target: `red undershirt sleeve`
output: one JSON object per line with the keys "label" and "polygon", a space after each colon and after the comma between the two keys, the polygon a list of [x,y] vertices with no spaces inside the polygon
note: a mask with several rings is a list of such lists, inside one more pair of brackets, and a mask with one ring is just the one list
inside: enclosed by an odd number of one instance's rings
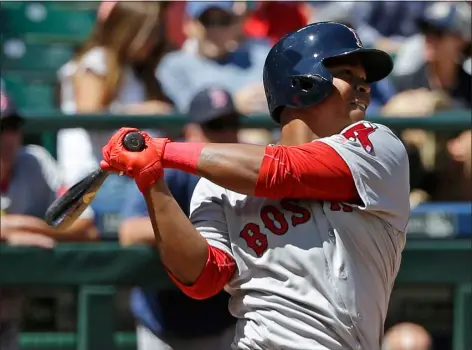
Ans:
{"label": "red undershirt sleeve", "polygon": [[314,142],[298,146],[267,146],[261,166],[255,191],[256,196],[275,199],[288,198],[309,198],[321,200],[328,200],[346,202],[359,202],[359,197],[352,174],[347,164],[333,148],[323,142]]}
{"label": "red undershirt sleeve", "polygon": [[210,245],[208,247],[208,256],[206,264],[201,274],[193,285],[188,286],[183,284],[176,279],[168,269],[167,271],[173,282],[188,296],[194,299],[201,300],[209,298],[217,294],[222,291],[224,287],[229,281],[233,275],[236,269],[236,264],[233,258],[227,253]]}

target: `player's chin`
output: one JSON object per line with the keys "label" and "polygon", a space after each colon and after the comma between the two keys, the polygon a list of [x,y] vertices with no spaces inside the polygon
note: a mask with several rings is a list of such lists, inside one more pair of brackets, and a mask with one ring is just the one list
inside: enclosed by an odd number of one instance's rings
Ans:
{"label": "player's chin", "polygon": [[358,107],[351,109],[349,114],[350,118],[353,123],[363,120],[365,120],[366,115],[366,111],[365,110],[360,108],[361,107]]}

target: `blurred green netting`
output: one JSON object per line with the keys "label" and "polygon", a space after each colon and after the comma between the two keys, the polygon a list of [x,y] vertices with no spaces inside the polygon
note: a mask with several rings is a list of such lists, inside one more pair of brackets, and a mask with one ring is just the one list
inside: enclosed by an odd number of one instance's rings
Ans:
{"label": "blurred green netting", "polygon": [[[77,337],[75,333],[41,333],[23,332],[20,337],[20,345],[22,350],[77,350]],[[132,333],[117,332],[114,336],[116,347],[117,350],[136,350],[136,335]]]}
{"label": "blurred green netting", "polygon": [[[2,5],[1,12],[1,22],[0,27],[3,35],[10,36],[20,36],[26,39],[34,39],[41,42],[55,42],[62,41],[81,42],[87,38],[96,20],[96,13],[95,9],[86,9],[74,8],[70,6],[66,7],[64,2],[64,6],[57,5],[53,6],[47,4],[55,4],[55,2],[46,3],[32,2],[23,2],[20,6],[16,5],[11,7]],[[77,3],[75,0],[69,3]]]}
{"label": "blurred green netting", "polygon": [[58,68],[70,60],[74,53],[74,46],[63,44],[31,43],[19,38],[4,38],[2,43],[1,64],[2,72],[13,71],[35,71],[43,73],[55,73]]}
{"label": "blurred green netting", "polygon": [[75,50],[88,36],[96,20],[96,9],[100,2],[84,1],[8,1],[1,4],[0,11],[0,28],[2,35],[0,39],[1,49],[1,61],[2,77],[7,89],[19,106],[38,110],[49,110],[57,106],[56,99],[56,73],[58,69],[72,58]]}
{"label": "blurred green netting", "polygon": [[53,79],[45,77],[35,77],[27,74],[19,74],[5,73],[1,76],[4,82],[7,90],[11,95],[18,106],[28,106],[29,108],[42,110],[55,108],[56,104],[56,84]]}

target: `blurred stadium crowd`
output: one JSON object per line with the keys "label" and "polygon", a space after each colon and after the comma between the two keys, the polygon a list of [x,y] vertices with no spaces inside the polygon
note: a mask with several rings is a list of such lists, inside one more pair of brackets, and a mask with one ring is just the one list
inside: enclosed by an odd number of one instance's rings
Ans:
{"label": "blurred stadium crowd", "polygon": [[[334,21],[345,23],[357,30],[364,45],[385,50],[395,57],[395,69],[390,78],[373,85],[369,116],[398,118],[429,117],[434,114],[467,110],[470,119],[471,102],[471,2],[420,2],[398,1],[367,2],[345,1],[188,2],[148,1],[108,2],[19,2],[1,2],[2,51],[1,140],[0,150],[1,236],[3,244],[39,246],[48,249],[60,242],[118,240],[125,246],[138,243],[152,244],[154,238],[145,203],[134,183],[125,177],[111,176],[99,192],[92,206],[73,227],[63,232],[54,231],[42,221],[46,208],[60,194],[98,166],[102,147],[114,131],[93,130],[81,128],[63,129],[57,133],[57,149],[49,150],[29,142],[30,135],[22,135],[22,125],[30,110],[41,111],[60,110],[64,116],[86,114],[146,115],[153,119],[173,114],[187,115],[187,124],[173,137],[194,142],[241,142],[267,144],[276,141],[277,135],[269,130],[241,128],[241,121],[254,115],[267,115],[267,106],[262,81],[262,67],[271,45],[283,35],[311,22]],[[176,290],[158,292],[135,288],[130,294],[130,305],[137,324],[138,349],[229,349],[234,321],[227,311],[228,296],[223,294],[206,301],[192,301]],[[400,135],[409,152],[411,167],[411,204],[413,209],[425,202],[468,202],[472,201],[471,128],[460,132],[439,134],[419,129],[403,130]],[[21,298],[16,292],[0,288],[0,349],[14,350],[19,327]],[[392,328],[385,339],[385,349],[432,349],[432,338],[419,325],[403,324]],[[184,211],[188,213],[189,199],[198,177],[170,171],[165,175],[170,188]],[[162,135],[167,131],[152,129],[151,134]]]}

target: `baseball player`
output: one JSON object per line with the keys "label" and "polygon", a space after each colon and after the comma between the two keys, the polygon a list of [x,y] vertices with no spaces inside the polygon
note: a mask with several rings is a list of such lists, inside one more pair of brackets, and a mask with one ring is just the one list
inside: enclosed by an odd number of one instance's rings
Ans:
{"label": "baseball player", "polygon": [[[155,233],[157,250],[172,279],[189,296],[199,299],[208,298],[225,288],[231,295],[229,309],[238,319],[232,350],[321,350],[354,349],[375,350],[380,348],[390,294],[399,268],[409,214],[409,170],[407,154],[400,140],[387,127],[362,120],[369,102],[370,84],[387,76],[394,66],[389,55],[381,51],[364,48],[356,33],[350,27],[334,22],[322,22],[309,25],[282,38],[269,52],[264,69],[264,85],[271,117],[281,125],[281,137],[278,145],[208,144],[171,142],[164,138],[153,138],[142,132],[148,147],[141,153],[128,152],[123,148],[122,139],[132,128],[124,128],[117,132],[103,149],[102,168],[132,176],[145,197]],[[175,168],[201,176],[192,199],[190,221],[183,213],[162,180],[163,168]]]}

